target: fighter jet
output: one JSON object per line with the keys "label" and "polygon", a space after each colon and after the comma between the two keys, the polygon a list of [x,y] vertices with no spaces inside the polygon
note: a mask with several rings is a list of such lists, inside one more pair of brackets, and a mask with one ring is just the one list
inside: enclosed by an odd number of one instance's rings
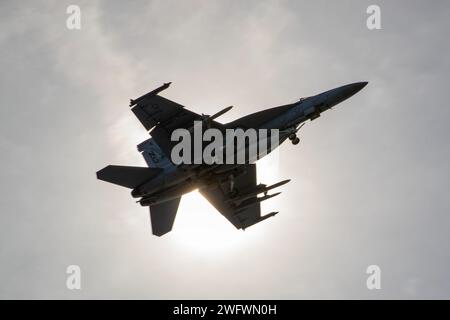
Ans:
{"label": "fighter jet", "polygon": [[[291,141],[294,146],[299,143],[298,131],[308,120],[312,121],[320,117],[322,113],[352,96],[366,86],[367,82],[352,83],[312,96],[302,98],[298,101],[250,114],[229,123],[223,124],[215,120],[232,108],[228,107],[211,116],[197,113],[188,110],[183,106],[159,95],[170,86],[170,82],[138,98],[130,101],[130,108],[151,136],[136,147],[149,167],[142,167],[109,165],[97,172],[98,179],[131,189],[131,194],[140,205],[149,207],[153,235],[161,236],[171,231],[182,195],[197,189],[222,215],[238,229],[245,229],[270,217],[274,216],[279,212],[272,212],[261,216],[260,202],[270,199],[280,193],[268,194],[268,192],[290,181],[285,180],[273,185],[257,184],[255,161],[271,151],[285,141]],[[200,122],[206,128],[214,128],[222,132],[228,129],[278,129],[277,144],[271,144],[266,152],[258,153],[256,159],[249,159],[242,163],[175,163],[172,157],[172,151],[176,142],[171,138],[176,129],[185,129],[192,133],[195,122]]]}

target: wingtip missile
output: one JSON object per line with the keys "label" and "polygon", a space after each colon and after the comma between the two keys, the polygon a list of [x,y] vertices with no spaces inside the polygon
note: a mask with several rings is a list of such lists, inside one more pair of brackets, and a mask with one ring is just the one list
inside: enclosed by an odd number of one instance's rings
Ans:
{"label": "wingtip missile", "polygon": [[272,217],[278,214],[280,212],[272,212],[268,214],[267,214],[261,217],[264,219],[271,217]]}
{"label": "wingtip missile", "polygon": [[134,106],[135,105],[144,99],[148,97],[156,95],[162,91],[167,89],[171,84],[173,82],[169,82],[165,83],[161,86],[147,93],[136,99],[130,99],[130,107]]}
{"label": "wingtip missile", "polygon": [[[225,108],[211,116],[209,115],[202,114],[202,121],[205,122],[207,127],[210,127],[212,121],[217,118],[224,114],[230,110],[231,110],[233,106],[228,106],[230,107]],[[193,126],[192,128],[189,130],[193,130]]]}
{"label": "wingtip missile", "polygon": [[272,213],[265,214],[265,215],[260,217],[257,222],[257,223],[265,220],[271,217],[273,217],[279,213],[280,212],[270,212]]}
{"label": "wingtip missile", "polygon": [[256,224],[265,220],[271,217],[273,217],[279,213],[280,212],[272,212],[267,214],[263,216],[262,216],[253,223],[244,227],[242,227],[242,230],[246,231],[245,230],[245,229]]}
{"label": "wingtip missile", "polygon": [[285,180],[284,180],[269,186],[266,189],[267,191],[272,189],[275,188],[276,188],[285,184],[291,181],[291,179],[287,179]]}
{"label": "wingtip missile", "polygon": [[283,192],[279,192],[269,195],[264,196],[263,198],[265,198],[263,201],[274,197],[282,193]]}
{"label": "wingtip missile", "polygon": [[260,185],[256,187],[257,188],[247,193],[241,195],[237,195],[237,196],[226,200],[225,202],[230,203],[234,203],[238,205],[244,201],[251,198],[256,196],[261,193],[266,193],[271,190],[278,187],[283,185],[291,181],[290,179],[285,179],[287,180],[284,180],[269,186],[264,185]]}
{"label": "wingtip missile", "polygon": [[220,111],[209,117],[210,120],[213,120],[217,118],[231,110],[233,107],[234,106],[229,106]]}
{"label": "wingtip missile", "polygon": [[236,213],[237,214],[238,214],[248,208],[259,203],[274,197],[282,193],[280,192],[278,192],[270,195],[266,195],[262,197],[257,197],[251,200],[249,200],[245,202],[234,208]]}

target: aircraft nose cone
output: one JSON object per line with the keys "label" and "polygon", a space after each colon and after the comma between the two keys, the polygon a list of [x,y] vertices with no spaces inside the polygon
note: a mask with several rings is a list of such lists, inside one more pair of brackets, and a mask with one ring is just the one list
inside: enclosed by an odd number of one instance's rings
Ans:
{"label": "aircraft nose cone", "polygon": [[368,83],[369,82],[365,82],[366,81],[362,82],[359,82],[354,84],[356,92],[355,93],[359,91],[365,87]]}
{"label": "aircraft nose cone", "polygon": [[333,106],[338,104],[354,95],[365,87],[368,83],[369,82],[359,82],[350,84],[337,88],[333,89],[325,93],[325,94],[327,98],[327,104],[329,107],[333,107]]}
{"label": "aircraft nose cone", "polygon": [[346,85],[341,87],[334,90],[332,90],[331,98],[334,100],[334,104],[337,104],[345,100],[346,100],[355,94],[367,85],[368,82],[357,82],[355,83],[348,84]]}
{"label": "aircraft nose cone", "polygon": [[368,83],[369,82],[359,82],[351,84],[350,84],[342,88],[343,90],[342,94],[345,98],[346,99],[350,97],[358,92],[364,88]]}

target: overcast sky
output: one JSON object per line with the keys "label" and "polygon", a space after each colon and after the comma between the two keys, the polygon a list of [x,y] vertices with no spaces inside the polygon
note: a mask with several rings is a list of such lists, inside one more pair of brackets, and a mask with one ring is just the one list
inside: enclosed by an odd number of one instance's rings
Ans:
{"label": "overcast sky", "polygon": [[[0,6],[0,149],[1,153],[0,240],[0,298],[180,298],[256,298],[354,298],[450,298],[450,166],[449,47],[450,5],[444,1],[371,1],[160,1],[1,1]],[[127,189],[96,180],[95,172],[108,164],[145,165],[135,146],[149,136],[129,109],[128,101],[170,80],[174,83],[163,95],[199,113],[211,114],[230,104],[235,108],[219,119],[227,121],[355,81],[369,81],[367,88],[303,128],[300,145],[281,145],[278,162],[263,162],[258,173],[261,183],[291,178],[281,195],[264,203],[264,211],[280,210],[280,214],[243,232],[237,230],[195,192],[183,197],[173,231],[162,238],[152,236],[147,209],[135,204]],[[66,7],[72,3],[81,7],[81,30],[66,29]],[[73,291],[66,289],[66,267],[80,265],[82,289]],[[381,290],[366,289],[366,267],[377,264],[381,269]],[[368,30],[366,8],[371,4],[380,5],[382,30]]]}

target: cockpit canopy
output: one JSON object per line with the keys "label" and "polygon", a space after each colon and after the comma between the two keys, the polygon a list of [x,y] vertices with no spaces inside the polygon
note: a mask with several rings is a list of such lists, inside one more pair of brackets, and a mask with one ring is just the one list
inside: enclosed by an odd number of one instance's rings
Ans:
{"label": "cockpit canopy", "polygon": [[312,96],[307,96],[309,97],[303,97],[299,99],[299,102],[302,102],[310,98]]}

